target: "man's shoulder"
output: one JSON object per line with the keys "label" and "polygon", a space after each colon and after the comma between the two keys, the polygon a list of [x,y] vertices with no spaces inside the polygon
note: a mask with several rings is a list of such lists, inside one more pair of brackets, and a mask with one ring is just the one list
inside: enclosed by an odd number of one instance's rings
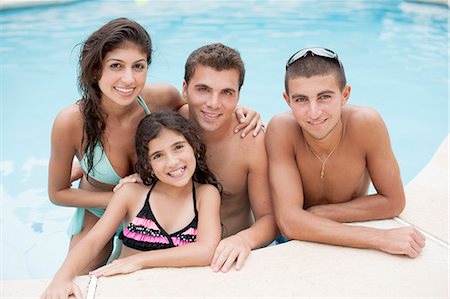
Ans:
{"label": "man's shoulder", "polygon": [[346,105],[343,109],[343,113],[348,117],[353,120],[362,121],[377,121],[382,118],[381,117],[378,111],[371,107],[365,106],[350,105]]}
{"label": "man's shoulder", "polygon": [[377,124],[383,123],[382,118],[378,111],[373,108],[365,106],[348,105],[343,108],[343,114],[346,119],[348,125],[355,128],[359,130],[365,130],[370,128]]}
{"label": "man's shoulder", "polygon": [[271,127],[278,126],[282,127],[291,126],[298,126],[298,124],[291,110],[274,115],[269,122],[269,126],[273,126]]}

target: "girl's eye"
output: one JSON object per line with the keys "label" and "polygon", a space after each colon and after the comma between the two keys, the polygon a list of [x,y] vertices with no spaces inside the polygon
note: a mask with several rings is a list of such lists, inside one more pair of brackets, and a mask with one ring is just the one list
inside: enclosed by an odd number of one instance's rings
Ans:
{"label": "girl's eye", "polygon": [[152,157],[152,160],[154,160],[158,159],[162,157],[162,154],[156,153],[158,154],[154,154]]}

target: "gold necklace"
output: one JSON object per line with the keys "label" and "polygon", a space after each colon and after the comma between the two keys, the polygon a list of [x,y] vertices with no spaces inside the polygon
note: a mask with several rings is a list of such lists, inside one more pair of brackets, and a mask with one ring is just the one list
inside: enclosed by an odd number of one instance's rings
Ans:
{"label": "gold necklace", "polygon": [[311,151],[319,160],[322,164],[320,174],[320,178],[323,179],[325,174],[325,164],[330,157],[334,152],[339,144],[342,138],[342,134],[339,140],[331,151],[325,159],[323,161],[322,159],[312,148],[306,140],[305,141]]}

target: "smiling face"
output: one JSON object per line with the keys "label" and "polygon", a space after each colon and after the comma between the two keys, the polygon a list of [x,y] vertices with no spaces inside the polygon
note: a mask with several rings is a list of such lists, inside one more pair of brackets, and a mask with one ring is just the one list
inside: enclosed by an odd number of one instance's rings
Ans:
{"label": "smiling face", "polygon": [[199,64],[196,66],[195,71],[189,83],[183,82],[183,95],[189,104],[190,117],[202,130],[212,132],[225,126],[230,122],[239,99],[239,74],[238,70],[233,69],[218,71],[213,68]]}
{"label": "smiling face", "polygon": [[184,186],[190,182],[196,168],[196,161],[193,148],[182,134],[168,129],[163,128],[156,137],[149,142],[148,147],[149,148],[148,155],[151,167],[159,181],[172,186],[180,187]]}
{"label": "smiling face", "polygon": [[348,100],[350,93],[350,86],[347,86],[341,91],[334,75],[325,75],[323,76],[313,76],[308,78],[304,77],[297,77],[289,80],[288,85],[289,95],[285,93],[283,95],[287,103],[290,107],[298,123],[304,131],[316,139],[325,139],[341,120],[341,116],[342,108]]}
{"label": "smiling face", "polygon": [[102,66],[102,75],[98,82],[99,87],[102,92],[102,101],[105,102],[111,101],[118,105],[124,106],[129,105],[134,102],[136,98],[141,92],[145,84],[148,66],[146,53],[132,43],[128,42],[124,46],[111,51],[106,54]]}

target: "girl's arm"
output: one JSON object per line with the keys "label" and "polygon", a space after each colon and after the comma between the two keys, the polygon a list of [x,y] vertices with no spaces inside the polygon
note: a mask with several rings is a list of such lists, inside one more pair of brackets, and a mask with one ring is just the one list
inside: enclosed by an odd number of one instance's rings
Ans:
{"label": "girl's arm", "polygon": [[108,241],[111,239],[120,223],[124,218],[128,210],[128,198],[135,200],[136,193],[129,190],[138,188],[137,186],[130,184],[114,194],[114,195],[104,214],[95,225],[88,233],[69,253],[62,266],[57,272],[41,298],[54,298],[67,297],[71,294],[75,295],[80,294],[78,286],[71,281],[77,274],[87,266],[92,259],[98,255]]}
{"label": "girl's arm", "polygon": [[111,192],[97,192],[89,191],[73,188],[71,188],[71,184],[74,177],[71,176],[73,160],[76,154],[82,135],[82,117],[79,111],[78,105],[74,104],[59,113],[54,122],[51,135],[51,153],[49,163],[48,192],[50,200],[57,205],[80,207],[106,207],[113,193]]}
{"label": "girl's arm", "polygon": [[97,276],[109,276],[121,273],[130,273],[144,268],[161,267],[173,267],[204,266],[209,265],[211,261],[216,247],[220,239],[221,232],[220,219],[220,195],[217,189],[211,185],[199,185],[197,188],[197,197],[198,219],[197,238],[196,242],[191,243],[173,248],[156,250],[139,253],[125,258],[113,261],[111,264],[104,266],[90,273]]}

